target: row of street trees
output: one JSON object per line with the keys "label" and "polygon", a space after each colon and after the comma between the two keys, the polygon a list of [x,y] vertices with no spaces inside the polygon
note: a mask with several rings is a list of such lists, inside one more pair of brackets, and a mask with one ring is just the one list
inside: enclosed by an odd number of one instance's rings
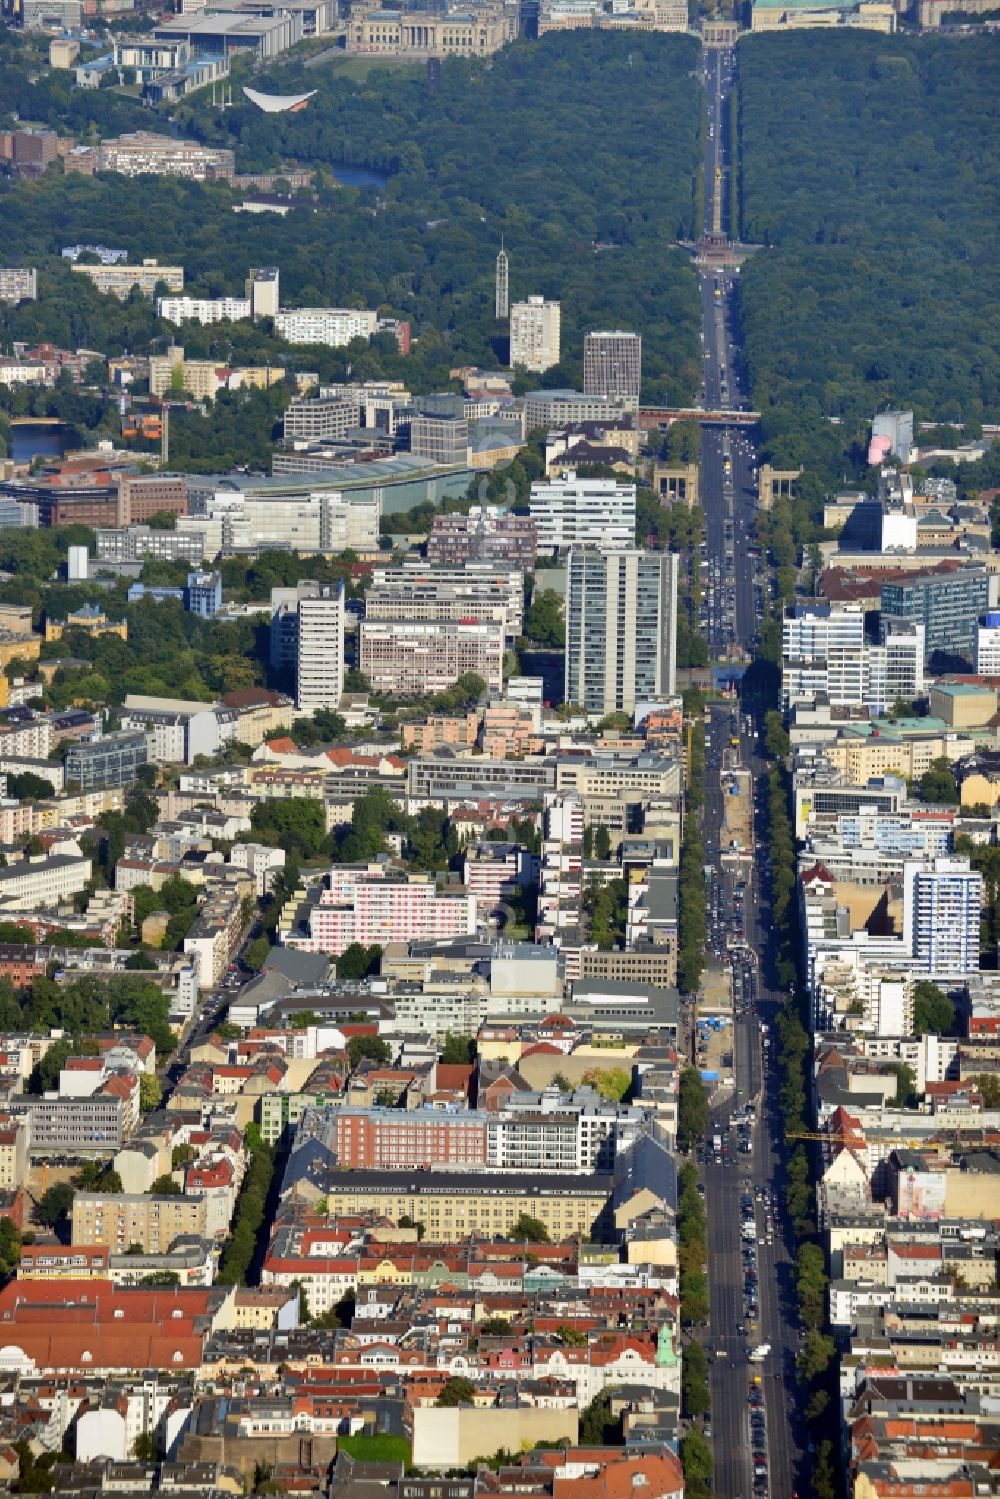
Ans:
{"label": "row of street trees", "polygon": [[[710,1408],[707,1359],[702,1346],[690,1335],[692,1327],[707,1323],[710,1311],[707,1265],[707,1222],[704,1202],[699,1189],[696,1163],[688,1159],[681,1168],[678,1181],[678,1246],[682,1326],[689,1331],[682,1355],[682,1402],[684,1414],[690,1419],[707,1415]],[[681,1457],[685,1479],[685,1491],[690,1499],[709,1499],[713,1470],[712,1453],[698,1425],[691,1425],[681,1442]]]}
{"label": "row of street trees", "polygon": [[697,991],[705,963],[706,923],[707,914],[704,869],[704,843],[701,825],[701,813],[704,801],[704,728],[701,719],[701,694],[697,693],[690,702],[684,701],[690,740],[690,755],[685,796],[685,818],[679,865],[678,899],[678,986],[682,993],[693,994]]}
{"label": "row of street trees", "polygon": [[[810,1127],[807,1080],[811,1073],[809,1032],[804,1021],[804,1000],[797,986],[799,945],[795,847],[786,772],[773,764],[767,778],[768,847],[771,891],[771,951],[768,957],[776,984],[787,992],[775,1019],[776,1052],[779,1071],[779,1107],[787,1138],[804,1135]],[[836,1373],[835,1346],[825,1331],[827,1287],[824,1250],[816,1240],[815,1200],[809,1154],[801,1138],[793,1144],[786,1165],[785,1205],[797,1243],[795,1277],[799,1317],[806,1334],[796,1361],[796,1377],[803,1393],[803,1413],[817,1441],[810,1477],[811,1491],[819,1499],[835,1499],[835,1448],[830,1436],[837,1409],[831,1402]],[[779,714],[768,712],[764,720],[765,744],[772,755],[784,754],[788,748]]]}

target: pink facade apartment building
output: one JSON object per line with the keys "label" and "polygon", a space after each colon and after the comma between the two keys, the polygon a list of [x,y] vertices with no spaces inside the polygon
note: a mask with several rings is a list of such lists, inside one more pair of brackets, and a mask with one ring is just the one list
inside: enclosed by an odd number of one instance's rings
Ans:
{"label": "pink facade apartment building", "polygon": [[485,842],[467,851],[463,867],[463,879],[466,886],[476,897],[478,913],[482,917],[494,917],[499,914],[504,903],[517,893],[520,887],[531,882],[531,856],[518,846]]}
{"label": "pink facade apartment building", "polygon": [[371,870],[334,869],[308,917],[308,934],[290,933],[284,938],[286,944],[306,951],[339,954],[354,942],[367,946],[392,942],[444,940],[476,934],[477,904],[475,895],[465,888],[439,889],[433,877],[407,877]]}

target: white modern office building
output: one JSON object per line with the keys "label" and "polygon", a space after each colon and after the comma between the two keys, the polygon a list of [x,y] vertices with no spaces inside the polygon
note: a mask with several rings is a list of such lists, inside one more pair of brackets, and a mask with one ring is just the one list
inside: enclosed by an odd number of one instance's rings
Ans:
{"label": "white modern office building", "polygon": [[865,631],[863,607],[858,603],[841,607],[815,601],[795,605],[783,619],[782,660],[782,692],[784,709],[826,694],[832,705],[858,705],[863,701],[865,682]]}
{"label": "white modern office building", "polygon": [[909,703],[925,692],[925,628],[922,622],[906,619],[886,620],[881,643],[866,640],[864,610],[860,603],[831,604],[820,600],[795,605],[783,619],[782,689],[785,710],[826,697],[832,706],[866,706],[874,715],[888,712],[899,699]]}
{"label": "white modern office building", "polygon": [[974,657],[974,670],[977,675],[988,676],[1000,676],[1000,611],[990,611],[980,617],[977,624]]}
{"label": "white modern office building", "polygon": [[250,299],[243,297],[198,298],[183,295],[157,298],[157,315],[175,325],[191,320],[203,325],[208,325],[223,321],[239,321],[249,319],[251,311]]}
{"label": "white modern office building", "polygon": [[314,344],[337,348],[346,345],[356,338],[369,339],[376,330],[377,314],[373,309],[301,308],[283,308],[274,317],[274,332],[294,344]]}
{"label": "white modern office building", "polygon": [[925,631],[922,622],[893,620],[887,626],[884,643],[867,645],[864,649],[865,669],[864,702],[871,712],[879,714],[889,712],[897,701],[911,703],[925,693],[924,644]]}
{"label": "white modern office building", "polygon": [[574,470],[568,470],[563,476],[532,483],[528,512],[536,523],[538,553],[576,546],[594,545],[606,548],[633,547],[635,543],[636,506],[636,484],[619,482],[610,478],[579,477]]}
{"label": "white modern office building", "polygon": [[476,559],[455,563],[436,563],[429,566],[424,560],[410,557],[397,564],[375,564],[371,584],[366,591],[366,618],[421,620],[426,619],[458,619],[471,616],[498,621],[504,625],[506,635],[511,642],[524,632],[524,575],[520,569],[505,562]]}
{"label": "white modern office building", "polygon": [[222,549],[251,550],[273,546],[298,551],[341,552],[350,548],[361,552],[378,547],[382,504],[377,493],[345,495],[335,490],[320,490],[301,495],[273,494],[247,495],[241,492],[221,491],[199,503],[201,514],[179,517],[177,534],[199,535],[203,540],[203,557],[216,558]]}

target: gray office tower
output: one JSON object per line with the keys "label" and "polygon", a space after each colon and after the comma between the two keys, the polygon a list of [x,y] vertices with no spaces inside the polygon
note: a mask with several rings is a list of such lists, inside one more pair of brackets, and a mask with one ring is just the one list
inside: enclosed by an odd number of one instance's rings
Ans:
{"label": "gray office tower", "polygon": [[584,394],[623,399],[630,410],[638,410],[641,385],[641,335],[625,331],[599,331],[586,334],[584,348]]}

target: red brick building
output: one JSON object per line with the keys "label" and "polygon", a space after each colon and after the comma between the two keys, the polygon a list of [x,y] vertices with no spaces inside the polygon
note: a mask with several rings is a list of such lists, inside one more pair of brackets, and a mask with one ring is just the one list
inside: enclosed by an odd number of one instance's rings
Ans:
{"label": "red brick building", "polygon": [[16,988],[26,987],[37,976],[44,975],[48,955],[45,950],[30,946],[15,944],[0,944],[0,977],[8,977]]}
{"label": "red brick building", "polygon": [[411,1169],[486,1165],[487,1153],[486,1121],[454,1118],[444,1111],[429,1111],[425,1114],[392,1109],[367,1111],[344,1108],[333,1111],[334,1141],[338,1164],[349,1169]]}

